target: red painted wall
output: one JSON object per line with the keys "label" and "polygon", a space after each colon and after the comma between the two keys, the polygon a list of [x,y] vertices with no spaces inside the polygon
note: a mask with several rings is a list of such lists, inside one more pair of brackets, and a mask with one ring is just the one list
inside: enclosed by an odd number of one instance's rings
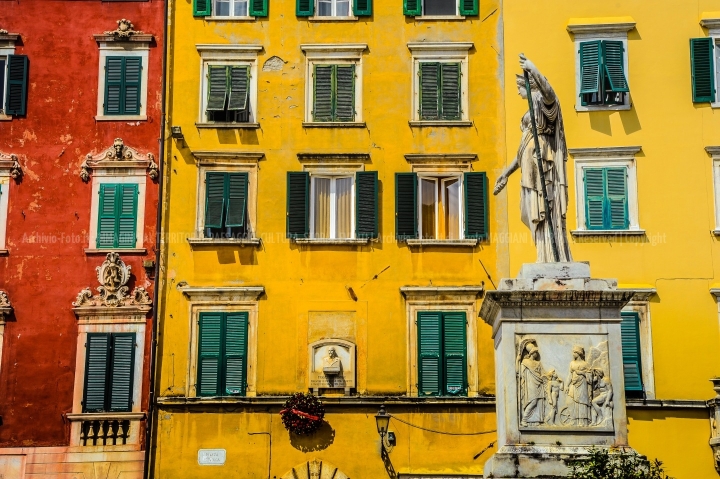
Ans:
{"label": "red painted wall", "polygon": [[[0,369],[0,447],[68,445],[70,427],[63,415],[72,410],[78,322],[70,307],[80,289],[98,286],[94,268],[104,261],[104,255],[88,255],[83,251],[88,245],[92,181],[83,184],[78,174],[85,155],[109,148],[117,137],[143,154],[150,152],[159,158],[164,7],[163,1],[37,0],[0,0],[0,28],[22,35],[15,53],[29,55],[29,75],[27,116],[0,122],[0,152],[17,154],[25,174],[21,182],[10,183],[6,244],[10,255],[0,258],[0,289],[6,291],[14,308],[14,315],[6,326]],[[99,47],[92,35],[117,28],[116,21],[122,18],[131,19],[136,29],[155,36],[149,52],[147,121],[137,122],[118,121],[96,122]],[[155,231],[159,187],[147,177],[146,213],[143,245],[148,254],[121,254],[122,259],[133,268],[130,287],[143,286],[152,293],[152,282],[141,265],[144,259],[154,259]],[[143,410],[147,410],[149,369],[150,323],[148,318],[144,373],[141,384],[135,386],[143,388]]]}

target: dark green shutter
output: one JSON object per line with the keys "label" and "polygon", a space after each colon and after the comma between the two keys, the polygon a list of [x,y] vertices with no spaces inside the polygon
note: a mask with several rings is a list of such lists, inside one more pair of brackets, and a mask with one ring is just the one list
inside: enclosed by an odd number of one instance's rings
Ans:
{"label": "dark green shutter", "polygon": [[122,113],[127,115],[134,114],[140,114],[140,103],[142,70],[142,59],[139,57],[125,57],[123,107]]}
{"label": "dark green shutter", "polygon": [[396,173],[395,182],[395,212],[396,238],[401,241],[408,239],[418,238],[417,186],[417,174],[413,173]]}
{"label": "dark green shutter", "polygon": [[247,348],[248,340],[248,312],[238,312],[236,313],[226,313],[224,352],[223,365],[224,363],[224,391],[219,391],[223,395],[245,395],[246,391]]}
{"label": "dark green shutter", "polygon": [[439,92],[440,74],[440,64],[433,62],[422,62],[419,69],[420,81],[420,97],[419,101],[420,105],[419,112],[419,116],[421,120],[435,120],[439,119],[440,109],[440,96]]}
{"label": "dark green shutter", "polygon": [[622,41],[617,41],[605,40],[602,45],[603,53],[603,67],[605,75],[609,83],[609,90],[606,86],[606,91],[619,92],[628,92],[629,90],[624,68],[624,46]]}
{"label": "dark green shutter", "polygon": [[248,189],[248,173],[228,173],[227,206],[225,227],[243,227],[245,224],[245,217]]}
{"label": "dark green shutter", "polygon": [[27,55],[8,55],[5,112],[6,115],[26,115],[27,105],[27,94],[28,72],[29,61]]}
{"label": "dark green shutter", "polygon": [[123,85],[124,57],[106,57],[105,76],[105,92],[104,115],[117,115],[122,114],[123,108]]}
{"label": "dark green shutter", "polygon": [[310,182],[309,173],[305,172],[287,172],[287,237],[290,238],[307,238],[309,235],[309,188]]}
{"label": "dark green shutter", "polygon": [[715,102],[715,75],[714,56],[713,52],[714,46],[714,42],[713,38],[696,38],[690,40],[692,81],[692,88],[693,102]]}
{"label": "dark green shutter", "polygon": [[109,184],[101,184],[99,193],[98,214],[98,226],[96,244],[96,248],[113,248],[115,245],[116,223],[116,198],[119,185]]}
{"label": "dark green shutter", "polygon": [[105,409],[106,387],[108,375],[108,371],[110,335],[106,333],[88,333],[86,343],[86,359],[84,392],[83,405],[83,412],[103,412]]}
{"label": "dark green shutter", "polygon": [[467,394],[467,359],[466,316],[465,312],[447,312],[443,314],[443,348],[444,370],[444,394],[455,396],[462,396]]}
{"label": "dark green shutter", "polygon": [[604,213],[605,194],[604,193],[604,170],[601,168],[584,168],[584,175],[585,200],[586,222],[586,228],[589,230],[605,228]]}
{"label": "dark green shutter", "polygon": [[214,396],[219,395],[218,391],[220,380],[220,363],[223,314],[216,312],[206,312],[200,314],[199,323],[199,336],[198,359],[197,374],[198,374],[196,391],[199,396]]}
{"label": "dark green shutter", "polygon": [[138,184],[124,184],[118,186],[118,191],[116,199],[117,211],[116,215],[117,219],[117,240],[115,246],[121,248],[135,248],[137,240],[137,214]]}
{"label": "dark green shutter", "polygon": [[249,8],[249,12],[250,16],[261,17],[268,17],[268,0],[249,0],[250,5]]}
{"label": "dark green shutter", "polygon": [[601,57],[601,41],[595,40],[596,41],[581,42],[579,51],[580,59],[581,79],[580,94],[590,94],[595,93],[599,94],[601,82],[601,71],[600,67]]}
{"label": "dark green shutter", "polygon": [[315,0],[296,0],[296,16],[305,17],[313,16],[314,12],[314,4]]}
{"label": "dark green shutter", "polygon": [[378,238],[378,171],[368,171],[366,172],[356,172],[356,238]]}
{"label": "dark green shutter", "polygon": [[465,233],[465,238],[487,239],[489,231],[488,224],[488,199],[487,178],[484,172],[476,173],[464,173]]}
{"label": "dark green shutter", "polygon": [[206,109],[208,111],[224,111],[228,88],[227,71],[228,67],[224,66],[210,65],[208,68],[208,97]]}
{"label": "dark green shutter", "polygon": [[457,120],[461,119],[461,71],[460,63],[440,63],[441,77],[441,96],[440,100],[441,106],[441,118],[444,120]]}
{"label": "dark green shutter", "polygon": [[460,0],[460,15],[466,15],[470,16],[479,14],[479,0]]}
{"label": "dark green shutter", "polygon": [[313,109],[312,113],[314,121],[320,122],[333,120],[333,94],[334,90],[333,85],[333,76],[334,65],[315,65],[314,70],[314,94]]}
{"label": "dark green shutter", "polygon": [[225,209],[225,183],[226,173],[210,172],[206,172],[206,198],[205,221],[205,228],[221,228],[223,225],[223,213]]}
{"label": "dark green shutter", "polygon": [[639,315],[635,312],[622,312],[621,333],[623,365],[626,391],[643,391],[641,361],[641,353],[639,323]]}
{"label": "dark green shutter", "polygon": [[413,16],[418,16],[422,15],[422,0],[403,0],[403,11],[404,15]]}
{"label": "dark green shutter", "polygon": [[355,65],[335,65],[335,102],[334,121],[345,122],[350,122],[354,121],[355,115],[355,104],[354,100],[355,86]]}
{"label": "dark green shutter", "polygon": [[230,83],[228,105],[228,110],[244,110],[248,108],[249,93],[250,87],[250,70],[248,66],[234,66],[229,67],[230,73]]}
{"label": "dark green shutter", "polygon": [[418,396],[436,396],[441,394],[442,372],[441,343],[441,331],[442,317],[440,312],[419,312],[417,318],[418,344]]}
{"label": "dark green shutter", "polygon": [[207,16],[211,15],[211,8],[212,0],[193,0],[193,16]]}
{"label": "dark green shutter", "polygon": [[353,0],[353,12],[355,16],[372,16],[372,0]]}
{"label": "dark green shutter", "polygon": [[112,362],[111,373],[109,403],[109,411],[128,412],[132,410],[133,383],[134,369],[135,341],[135,333],[114,333],[112,337],[111,364]]}
{"label": "dark green shutter", "polygon": [[606,168],[605,172],[606,178],[606,222],[607,229],[627,229],[629,225],[628,211],[627,172],[626,168],[622,167],[620,168]]}

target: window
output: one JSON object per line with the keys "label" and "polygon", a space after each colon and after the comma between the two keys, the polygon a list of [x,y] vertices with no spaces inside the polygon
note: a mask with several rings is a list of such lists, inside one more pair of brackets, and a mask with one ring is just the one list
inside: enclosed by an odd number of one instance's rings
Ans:
{"label": "window", "polygon": [[207,77],[207,97],[205,111],[207,122],[249,122],[251,117],[250,100],[250,65],[208,65]]}
{"label": "window", "polygon": [[14,115],[21,116],[26,114],[27,108],[27,98],[28,66],[29,64],[28,57],[24,55],[4,54],[4,52],[13,52],[15,49],[4,49],[0,48],[0,115]]}
{"label": "window", "polygon": [[143,67],[141,57],[107,56],[105,66],[105,80],[104,115],[140,115],[140,98],[142,78],[141,74]]}
{"label": "window", "polygon": [[372,0],[296,0],[296,15],[300,17],[312,17],[317,13],[316,19],[324,18],[337,17],[352,19],[355,17],[372,15]]}
{"label": "window", "polygon": [[718,85],[720,85],[720,18],[703,18],[700,22],[701,26],[708,29],[709,35],[708,37],[690,39],[690,52],[692,83],[692,101],[698,103],[710,102],[713,108],[720,108],[720,95],[718,95]]}
{"label": "window", "polygon": [[594,40],[580,43],[580,78],[581,83],[580,92],[582,106],[595,105],[624,105],[626,101],[626,95],[629,91],[628,85],[625,73],[625,47],[622,41],[614,40]]}
{"label": "window", "polygon": [[478,0],[404,0],[403,6],[404,14],[410,16],[447,16],[470,15],[478,15],[479,11],[479,4]]}
{"label": "window", "polygon": [[586,224],[588,230],[604,230],[627,229],[629,223],[628,214],[627,169],[623,167],[613,167],[609,168],[584,168]]}
{"label": "window", "polygon": [[268,0],[193,0],[193,15],[197,17],[204,17],[209,16],[223,18],[239,18],[266,17],[268,14]]}
{"label": "window", "polygon": [[99,191],[99,210],[97,236],[97,248],[134,248],[137,242],[137,222],[138,184],[101,184]]}
{"label": "window", "polygon": [[7,253],[6,246],[6,234],[8,215],[9,201],[9,191],[12,178],[16,167],[20,168],[16,156],[0,152],[0,255]]}
{"label": "window", "polygon": [[353,224],[354,220],[353,209],[354,198],[353,191],[353,176],[337,176],[325,177],[312,175],[311,180],[311,196],[310,221],[311,229],[310,234],[311,238],[352,238],[354,234]]}
{"label": "window", "polygon": [[248,312],[225,313],[217,312],[202,312],[199,316],[198,364],[197,369],[197,390],[199,396],[216,396],[245,395],[247,383],[248,317]]}
{"label": "window", "polygon": [[314,65],[313,80],[314,78],[313,95],[312,121],[319,122],[353,122],[355,118],[355,65]]}
{"label": "window", "polygon": [[242,238],[247,237],[249,231],[247,209],[248,187],[248,172],[236,172],[232,173],[208,171],[205,176],[206,191],[205,212],[205,238]]}
{"label": "window", "polygon": [[132,410],[133,400],[133,377],[135,350],[135,333],[88,333],[86,341],[86,361],[83,402],[83,412],[127,412]]}
{"label": "window", "polygon": [[642,289],[633,288],[635,294],[631,301],[621,311],[621,322],[620,327],[626,398],[655,399],[654,383],[654,372],[650,304],[650,299],[656,292],[654,288]]}
{"label": "window", "polygon": [[456,176],[448,177],[420,177],[420,206],[419,223],[420,237],[426,239],[459,239],[461,227],[461,200],[460,196],[461,178]]}
{"label": "window", "polygon": [[318,16],[324,16],[341,17],[350,16],[350,0],[318,0]]}
{"label": "window", "polygon": [[426,311],[417,313],[418,369],[418,396],[466,396],[468,389],[467,371],[466,332],[467,321],[465,312],[450,312]]}
{"label": "window", "polygon": [[625,391],[628,396],[642,396],[643,390],[641,353],[640,336],[640,315],[636,312],[627,312],[623,311],[621,314],[622,319],[621,326],[622,350],[623,364],[625,383]]}
{"label": "window", "polygon": [[248,16],[248,0],[214,0],[213,7],[214,16],[240,17],[244,17]]}

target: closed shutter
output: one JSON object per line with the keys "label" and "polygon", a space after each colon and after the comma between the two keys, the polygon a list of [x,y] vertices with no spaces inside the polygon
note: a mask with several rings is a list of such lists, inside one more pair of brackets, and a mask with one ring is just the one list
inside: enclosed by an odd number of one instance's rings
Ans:
{"label": "closed shutter", "polygon": [[420,95],[419,104],[420,102],[419,115],[421,120],[435,120],[439,119],[440,109],[439,83],[440,79],[440,63],[422,62],[420,65],[420,69],[419,73],[420,77]]}
{"label": "closed shutter", "polygon": [[353,14],[356,16],[372,16],[372,0],[353,0]]}
{"label": "closed shutter", "polygon": [[443,314],[443,350],[445,387],[444,394],[456,396],[466,395],[467,391],[467,380],[466,376],[467,366],[466,314],[462,312],[449,312]]}
{"label": "closed shutter", "polygon": [[404,15],[413,16],[417,16],[422,15],[422,0],[403,0],[403,11]]}
{"label": "closed shutter", "polygon": [[101,184],[99,193],[98,214],[98,226],[96,244],[96,248],[112,248],[115,246],[116,224],[116,193],[120,185],[108,184]]}
{"label": "closed shutter", "polygon": [[599,229],[604,229],[605,225],[604,214],[604,205],[605,201],[604,186],[604,170],[601,168],[584,168],[584,175],[585,200],[586,222],[586,227],[588,230]]}
{"label": "closed shutter", "polygon": [[228,104],[228,110],[235,111],[242,110],[246,110],[248,106],[250,83],[250,75],[248,66],[234,66],[229,67],[230,73],[230,88]]}
{"label": "closed shutter", "polygon": [[224,111],[228,92],[227,81],[227,66],[208,65],[208,97],[206,111]]}
{"label": "closed shutter", "polygon": [[198,362],[197,370],[198,372],[197,385],[196,389],[199,396],[214,396],[219,395],[220,369],[221,342],[222,330],[223,314],[214,312],[200,313],[199,324],[199,339]]}
{"label": "closed shutter", "polygon": [[223,227],[223,213],[225,209],[225,183],[226,173],[210,172],[206,172],[206,198],[205,221],[205,228],[219,228]]}
{"label": "closed shutter", "polygon": [[110,398],[109,411],[128,412],[132,410],[133,377],[134,369],[135,341],[135,333],[116,333],[112,335],[112,341],[111,360],[112,364],[110,386]]}
{"label": "closed shutter", "polygon": [[207,16],[211,15],[211,6],[212,0],[193,0],[193,16]]}
{"label": "closed shutter", "polygon": [[336,96],[335,101],[334,121],[345,122],[350,122],[354,121],[355,115],[355,104],[354,100],[355,86],[355,65],[337,65],[335,68],[336,77],[335,86],[335,92]]}
{"label": "closed shutter", "polygon": [[635,312],[622,312],[621,333],[623,365],[626,391],[643,392],[641,361],[641,353],[639,323],[639,315]]}
{"label": "closed shutter", "polygon": [[241,227],[245,226],[245,218],[248,188],[248,173],[227,173],[228,180],[227,209],[225,217],[226,218],[225,227]]}
{"label": "closed shutter", "polygon": [[460,0],[460,15],[466,15],[470,16],[479,14],[479,0]]}
{"label": "closed shutter", "polygon": [[488,222],[488,203],[487,178],[484,172],[476,173],[464,173],[465,238],[487,239],[489,233]]}
{"label": "closed shutter", "polygon": [[269,0],[249,0],[250,4],[250,10],[249,12],[250,16],[261,17],[268,17],[268,6]]}
{"label": "closed shutter", "polygon": [[441,351],[441,331],[442,317],[440,312],[419,312],[417,318],[418,344],[418,392],[419,396],[435,396],[440,395],[441,391],[442,376]]}
{"label": "closed shutter", "polygon": [[314,12],[314,4],[315,0],[296,0],[296,16],[304,17],[313,16]]}
{"label": "closed shutter", "polygon": [[121,248],[135,248],[137,240],[136,228],[137,226],[137,214],[138,184],[126,185],[118,185],[118,190],[116,204],[118,208],[117,215],[117,241],[115,246]]}
{"label": "closed shutter", "polygon": [[356,238],[378,238],[378,171],[368,171],[366,172],[356,172]]}
{"label": "closed shutter", "polygon": [[441,63],[440,68],[441,74],[440,78],[441,100],[441,119],[446,120],[457,120],[461,119],[461,72],[460,63]]}
{"label": "closed shutter", "polygon": [[605,40],[602,45],[603,53],[603,66],[604,72],[609,84],[609,88],[606,87],[606,91],[619,92],[629,92],[628,85],[624,69],[624,46],[622,41],[617,41]]}
{"label": "closed shutter", "polygon": [[607,194],[605,219],[607,229],[627,229],[629,225],[628,211],[627,170],[624,168],[606,168],[606,188]]}
{"label": "closed shutter", "polygon": [[417,186],[417,175],[414,173],[396,173],[395,182],[395,208],[396,238],[400,241],[408,239],[418,238]]}
{"label": "closed shutter", "polygon": [[5,115],[26,115],[27,105],[27,89],[29,60],[26,55],[8,55],[7,78],[7,87],[5,110]]}
{"label": "closed shutter", "polygon": [[307,238],[309,235],[309,173],[305,172],[287,172],[287,207],[286,211],[287,219],[287,238]]}
{"label": "closed shutter", "polygon": [[109,347],[110,343],[110,335],[106,333],[88,333],[86,345],[86,361],[83,406],[83,412],[103,412],[105,409],[106,387],[108,374]]}
{"label": "closed shutter", "polygon": [[601,83],[600,79],[601,71],[600,67],[601,51],[601,41],[597,40],[580,43],[580,59],[581,79],[580,94],[585,94],[600,93],[600,87]]}
{"label": "closed shutter", "polygon": [[312,115],[314,121],[333,121],[333,94],[334,90],[333,85],[333,75],[334,65],[315,65],[314,72],[314,98]]}
{"label": "closed shutter", "polygon": [[245,395],[246,389],[247,350],[248,334],[248,313],[244,312],[226,313],[225,339],[224,346],[224,391],[220,392],[224,395]]}
{"label": "closed shutter", "polygon": [[714,42],[713,38],[696,38],[690,40],[692,81],[692,90],[693,102],[714,102],[716,98],[714,55]]}
{"label": "closed shutter", "polygon": [[123,108],[123,83],[124,57],[106,57],[105,76],[105,92],[104,115],[117,115],[122,114]]}
{"label": "closed shutter", "polygon": [[140,114],[141,72],[142,74],[142,59],[139,57],[125,57],[124,79],[123,106],[122,114],[130,115],[133,114]]}

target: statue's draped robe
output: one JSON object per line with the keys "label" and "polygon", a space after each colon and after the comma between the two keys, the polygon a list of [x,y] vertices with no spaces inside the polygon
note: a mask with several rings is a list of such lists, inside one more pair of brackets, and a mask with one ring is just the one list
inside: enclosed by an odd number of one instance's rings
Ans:
{"label": "statue's draped robe", "polygon": [[569,410],[571,425],[582,426],[588,426],[591,422],[591,398],[590,383],[587,378],[591,373],[588,364],[584,361],[572,361],[570,368],[570,374],[568,380],[568,394]]}
{"label": "statue's draped robe", "polygon": [[542,186],[536,158],[534,153],[535,147],[529,110],[524,114],[521,124],[522,136],[517,155],[521,171],[521,219],[530,230],[537,249],[537,262],[554,262],[548,216],[554,225],[554,234],[560,262],[572,262],[566,231],[566,217],[568,201],[566,165],[567,153],[562,116],[558,100],[552,88],[542,75],[536,74],[533,78],[545,95],[536,90],[531,91],[542,158],[542,164],[551,213],[547,214],[542,194]]}
{"label": "statue's draped robe", "polygon": [[521,362],[521,415],[523,423],[531,423],[538,424],[544,422],[545,398],[545,389],[542,374],[542,367],[540,362],[531,360],[527,358]]}

